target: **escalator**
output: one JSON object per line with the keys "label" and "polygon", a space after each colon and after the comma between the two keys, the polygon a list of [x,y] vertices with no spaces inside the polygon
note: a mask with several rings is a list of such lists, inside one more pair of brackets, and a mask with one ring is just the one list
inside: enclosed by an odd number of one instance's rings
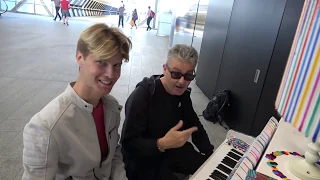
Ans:
{"label": "escalator", "polygon": [[8,7],[7,3],[3,0],[0,0],[0,16],[6,12],[7,12],[8,8]]}

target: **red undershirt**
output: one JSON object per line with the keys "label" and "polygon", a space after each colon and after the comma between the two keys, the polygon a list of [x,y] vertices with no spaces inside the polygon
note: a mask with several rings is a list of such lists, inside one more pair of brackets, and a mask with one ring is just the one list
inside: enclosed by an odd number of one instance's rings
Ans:
{"label": "red undershirt", "polygon": [[100,147],[101,153],[101,157],[102,161],[101,162],[105,160],[107,156],[108,152],[108,147],[106,135],[104,119],[104,109],[103,104],[101,100],[101,98],[97,106],[98,107],[93,108],[93,112],[92,113],[95,123],[97,131]]}

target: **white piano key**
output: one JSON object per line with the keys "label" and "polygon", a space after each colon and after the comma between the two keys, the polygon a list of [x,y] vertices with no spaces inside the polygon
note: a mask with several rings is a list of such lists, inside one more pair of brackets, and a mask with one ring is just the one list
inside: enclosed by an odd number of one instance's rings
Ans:
{"label": "white piano key", "polygon": [[[205,165],[206,166],[203,166],[201,170],[195,177],[196,178],[200,180],[204,180],[208,179],[208,178],[211,174],[222,161],[225,156],[226,158],[228,151],[229,153],[232,148],[230,146],[226,145],[221,145],[210,158]],[[229,176],[221,171],[219,172],[221,172],[227,176]]]}

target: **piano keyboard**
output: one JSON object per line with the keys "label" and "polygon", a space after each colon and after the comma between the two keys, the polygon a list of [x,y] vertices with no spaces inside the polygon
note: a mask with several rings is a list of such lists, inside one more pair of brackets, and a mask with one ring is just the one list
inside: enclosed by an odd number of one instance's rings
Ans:
{"label": "piano keyboard", "polygon": [[192,178],[190,179],[195,180],[226,180],[230,174],[232,170],[236,165],[240,159],[244,154],[228,145],[224,144],[222,144],[215,152],[214,154],[210,156],[210,158],[206,161],[205,166],[202,167],[200,172],[194,174],[197,174]]}
{"label": "piano keyboard", "polygon": [[[227,135],[227,138],[197,171],[189,180],[225,180],[230,179],[232,180],[245,179],[250,169],[254,169],[258,162],[263,152],[273,135],[276,130],[278,123],[276,119],[272,117],[267,124],[263,130],[260,135],[255,138],[230,130]],[[235,135],[237,136],[232,136],[232,134]]]}

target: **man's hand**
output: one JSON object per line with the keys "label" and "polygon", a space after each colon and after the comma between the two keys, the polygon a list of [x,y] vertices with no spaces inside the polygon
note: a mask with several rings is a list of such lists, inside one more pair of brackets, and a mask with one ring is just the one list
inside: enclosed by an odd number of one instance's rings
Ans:
{"label": "man's hand", "polygon": [[192,133],[198,130],[198,128],[196,127],[192,127],[188,129],[181,131],[178,130],[181,129],[183,125],[183,121],[181,120],[180,119],[179,123],[168,131],[165,136],[159,139],[158,140],[157,144],[159,148],[165,149],[178,148],[183,146],[190,137]]}

